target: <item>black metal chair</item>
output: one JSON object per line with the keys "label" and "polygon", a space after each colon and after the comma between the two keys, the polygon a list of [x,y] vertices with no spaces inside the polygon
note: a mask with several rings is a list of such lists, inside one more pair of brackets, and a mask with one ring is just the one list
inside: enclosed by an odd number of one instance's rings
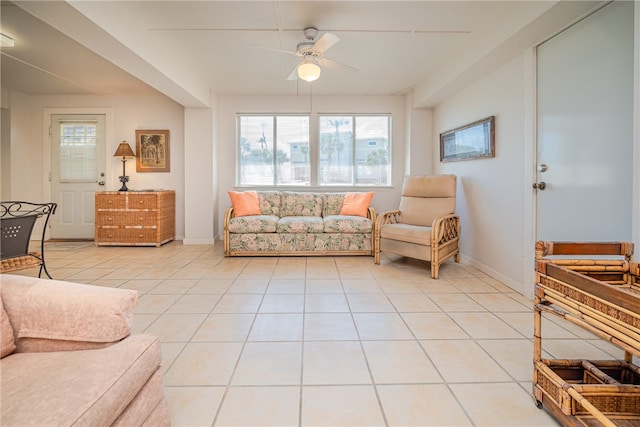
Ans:
{"label": "black metal chair", "polygon": [[[44,249],[45,236],[50,216],[55,213],[57,203],[45,203],[41,204],[21,201],[2,201],[0,205],[0,221],[1,239],[0,244],[1,262],[0,273],[4,273],[37,267],[41,268],[37,277],[41,277],[42,271],[51,279],[52,277],[47,270],[45,262]],[[30,251],[29,247],[33,228],[38,218],[44,218],[40,247],[40,251]]]}

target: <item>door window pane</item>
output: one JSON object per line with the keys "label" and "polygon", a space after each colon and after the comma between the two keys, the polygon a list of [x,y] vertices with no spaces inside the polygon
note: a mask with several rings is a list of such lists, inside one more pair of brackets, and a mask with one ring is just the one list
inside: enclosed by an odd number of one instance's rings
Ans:
{"label": "door window pane", "polygon": [[60,179],[61,182],[88,182],[95,181],[97,174],[97,122],[66,122],[60,124],[60,147],[59,151]]}

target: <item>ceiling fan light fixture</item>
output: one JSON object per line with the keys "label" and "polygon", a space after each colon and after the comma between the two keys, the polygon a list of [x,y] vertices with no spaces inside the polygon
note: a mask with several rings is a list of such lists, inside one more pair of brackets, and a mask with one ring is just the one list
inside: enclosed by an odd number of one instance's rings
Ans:
{"label": "ceiling fan light fixture", "polygon": [[297,70],[298,76],[301,79],[308,82],[312,82],[318,79],[321,73],[321,69],[318,65],[310,61],[306,61],[300,65]]}

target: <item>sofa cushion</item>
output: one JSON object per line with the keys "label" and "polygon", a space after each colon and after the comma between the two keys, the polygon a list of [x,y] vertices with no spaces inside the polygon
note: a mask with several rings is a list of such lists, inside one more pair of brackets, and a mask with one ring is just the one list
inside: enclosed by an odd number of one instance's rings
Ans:
{"label": "sofa cushion", "polygon": [[282,207],[280,217],[295,216],[301,216],[320,217],[322,213],[322,203],[323,199],[321,193],[305,192],[282,192]]}
{"label": "sofa cushion", "polygon": [[340,212],[341,215],[351,215],[365,217],[367,216],[368,208],[373,197],[375,193],[371,192],[362,193],[354,192],[350,192],[345,195],[344,202]]}
{"label": "sofa cushion", "polygon": [[289,216],[278,219],[276,230],[279,233],[322,233],[324,228],[323,219],[318,216]]}
{"label": "sofa cushion", "polygon": [[256,191],[246,191],[242,192],[228,191],[229,196],[234,210],[234,215],[238,217],[252,215],[260,215],[261,213],[259,203],[258,195]]}
{"label": "sofa cushion", "polygon": [[401,223],[394,224],[383,224],[380,230],[380,237],[384,239],[400,240],[401,241],[414,243],[426,246],[430,246],[431,242],[431,227],[418,226]]}
{"label": "sofa cushion", "polygon": [[324,233],[372,233],[373,222],[368,218],[360,216],[332,215],[324,218]]}
{"label": "sofa cushion", "polygon": [[340,193],[322,193],[323,197],[323,201],[322,216],[327,217],[333,215],[339,215],[343,205],[346,193],[342,192]]}
{"label": "sofa cushion", "polygon": [[274,233],[276,230],[276,222],[280,219],[278,216],[270,215],[257,215],[253,216],[247,216],[231,218],[228,223],[228,230],[232,233]]}
{"label": "sofa cushion", "polygon": [[2,402],[1,417],[3,426],[84,425],[106,426],[112,424],[118,416],[129,404],[143,386],[159,367],[161,360],[158,338],[148,335],[135,335],[104,349],[63,352],[33,353],[15,353],[2,359],[0,398]]}
{"label": "sofa cushion", "polygon": [[105,342],[115,342],[129,335],[133,320],[133,309],[136,305],[138,296],[137,291],[88,285],[55,280],[48,280],[16,275],[2,275],[2,295],[6,310],[12,320],[18,338],[39,338],[68,341]]}
{"label": "sofa cushion", "polygon": [[260,210],[261,215],[269,215],[280,216],[281,206],[281,199],[282,193],[278,191],[257,191],[258,195]]}
{"label": "sofa cushion", "polygon": [[0,319],[1,323],[0,334],[0,358],[3,358],[8,355],[12,353],[16,348],[13,329],[6,311],[5,311],[1,296],[0,294]]}

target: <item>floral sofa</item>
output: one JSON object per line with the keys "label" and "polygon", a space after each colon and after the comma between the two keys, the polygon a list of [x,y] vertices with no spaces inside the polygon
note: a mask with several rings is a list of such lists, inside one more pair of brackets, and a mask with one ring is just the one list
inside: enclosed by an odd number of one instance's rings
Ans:
{"label": "floral sofa", "polygon": [[[330,193],[274,191],[255,191],[258,209],[243,212],[242,216],[238,215],[239,207],[234,201],[233,195],[240,193],[229,192],[233,205],[226,210],[224,221],[224,256],[285,255],[373,255],[373,226],[375,219],[375,211],[369,204],[374,193]],[[346,209],[347,205],[354,209]]]}

